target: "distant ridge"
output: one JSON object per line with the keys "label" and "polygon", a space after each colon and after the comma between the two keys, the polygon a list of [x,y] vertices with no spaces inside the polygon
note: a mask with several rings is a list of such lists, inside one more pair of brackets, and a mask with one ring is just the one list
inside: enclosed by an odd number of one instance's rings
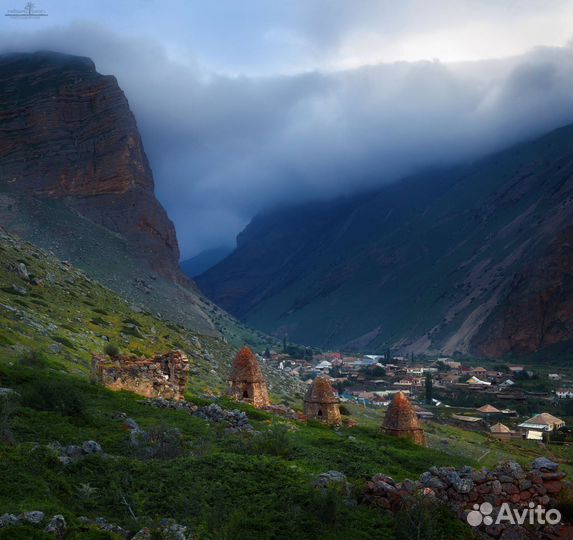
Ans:
{"label": "distant ridge", "polygon": [[531,142],[494,154],[470,165],[420,174],[371,192],[334,200],[282,207],[256,216],[238,238],[237,250],[197,279],[198,286],[213,300],[254,327],[297,341],[322,347],[376,352],[392,348],[403,351],[469,354],[496,357],[532,354],[544,350],[570,353],[573,334],[573,298],[572,197],[571,189],[573,128],[567,125]]}

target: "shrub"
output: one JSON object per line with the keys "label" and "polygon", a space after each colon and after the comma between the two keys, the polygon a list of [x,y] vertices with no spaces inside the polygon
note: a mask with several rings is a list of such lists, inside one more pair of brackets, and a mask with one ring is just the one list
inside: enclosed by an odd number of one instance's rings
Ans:
{"label": "shrub", "polygon": [[184,449],[184,444],[180,430],[176,428],[170,428],[160,423],[159,425],[153,426],[147,431],[140,432],[132,441],[137,456],[142,459],[172,459],[182,456]]}
{"label": "shrub", "polygon": [[350,416],[351,414],[350,410],[344,405],[340,405],[339,408],[341,414],[346,416]]}
{"label": "shrub", "polygon": [[86,400],[84,395],[78,387],[72,383],[67,381],[56,381],[50,380],[44,381],[36,380],[24,387],[23,394],[23,404],[36,410],[55,411],[67,416],[74,417],[85,417],[86,409]]}
{"label": "shrub", "polygon": [[254,439],[254,449],[256,453],[261,453],[284,458],[290,458],[295,454],[297,447],[292,438],[289,432],[288,426],[284,424],[273,424],[270,428],[262,433]]}
{"label": "shrub", "polygon": [[24,354],[18,361],[18,365],[21,366],[36,369],[45,369],[47,366],[47,361],[45,357],[41,352],[37,351],[33,351]]}
{"label": "shrub", "polygon": [[14,442],[12,431],[12,423],[13,417],[18,407],[18,395],[14,392],[9,392],[0,394],[0,442],[8,443],[10,444]]}
{"label": "shrub", "polygon": [[468,525],[456,518],[454,512],[444,505],[423,496],[418,496],[408,504],[404,505],[403,509],[396,514],[396,540],[410,540],[415,538],[427,540],[468,540],[474,537],[473,532]]}
{"label": "shrub", "polygon": [[118,347],[110,343],[104,347],[104,353],[110,356],[110,357],[114,357],[119,355],[119,351]]}
{"label": "shrub", "polygon": [[573,493],[567,489],[563,489],[559,496],[556,507],[561,513],[564,519],[570,522],[573,521]]}
{"label": "shrub", "polygon": [[339,497],[335,490],[331,488],[323,490],[318,490],[314,495],[312,503],[312,507],[313,512],[322,523],[333,526],[335,525],[337,520],[340,506],[339,501]]}

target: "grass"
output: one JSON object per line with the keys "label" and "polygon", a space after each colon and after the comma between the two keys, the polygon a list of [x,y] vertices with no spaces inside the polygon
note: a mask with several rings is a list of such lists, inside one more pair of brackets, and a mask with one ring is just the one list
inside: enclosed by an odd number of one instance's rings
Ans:
{"label": "grass", "polygon": [[[48,386],[73,384],[85,401],[81,416],[75,416],[53,407],[21,405],[12,421],[13,435],[16,445],[0,445],[0,509],[12,514],[37,508],[49,514],[62,513],[79,535],[77,518],[82,515],[94,518],[100,516],[131,529],[169,517],[191,526],[197,539],[220,538],[394,538],[396,522],[379,511],[362,506],[349,506],[337,495],[333,501],[322,500],[310,483],[318,473],[334,469],[344,472],[357,489],[376,472],[385,472],[399,479],[416,477],[430,465],[465,464],[468,460],[417,447],[406,441],[386,437],[373,427],[343,428],[335,430],[313,422],[307,425],[278,418],[241,404],[254,427],[263,433],[258,437],[227,434],[222,426],[212,425],[183,411],[157,409],[144,405],[139,397],[126,392],[111,392],[75,375],[64,374],[49,368],[40,371],[24,366],[10,366],[0,361],[0,378],[4,386],[9,386],[25,396],[39,381]],[[161,424],[181,430],[185,450],[180,458],[169,460],[141,460],[128,445],[128,435],[117,412],[134,418],[144,430]],[[92,456],[65,468],[44,445],[57,441],[63,445],[77,444],[90,439],[98,441],[109,457]],[[82,485],[89,485],[90,498],[76,496]],[[139,520],[134,524],[125,500]],[[220,399],[222,406],[236,405]]]}

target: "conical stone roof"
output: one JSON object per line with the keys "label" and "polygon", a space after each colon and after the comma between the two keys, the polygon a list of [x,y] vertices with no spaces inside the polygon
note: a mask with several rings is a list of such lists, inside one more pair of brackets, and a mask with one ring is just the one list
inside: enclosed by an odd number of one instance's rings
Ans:
{"label": "conical stone roof", "polygon": [[423,442],[423,429],[412,405],[408,398],[402,392],[398,392],[395,396],[386,413],[382,428],[387,434],[401,436],[409,436],[419,442]]}
{"label": "conical stone roof", "polygon": [[305,394],[304,401],[310,403],[319,403],[323,404],[334,403],[339,403],[339,399],[337,398],[331,385],[328,379],[324,377],[317,377],[310,386]]}
{"label": "conical stone roof", "polygon": [[250,383],[261,382],[265,382],[262,372],[258,363],[257,359],[249,347],[244,346],[237,354],[233,362],[229,378],[229,380],[236,382],[246,382]]}

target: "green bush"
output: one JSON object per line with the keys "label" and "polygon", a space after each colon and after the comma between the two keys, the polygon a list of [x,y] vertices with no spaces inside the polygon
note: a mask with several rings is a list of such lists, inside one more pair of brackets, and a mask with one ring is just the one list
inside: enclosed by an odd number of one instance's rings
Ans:
{"label": "green bush", "polygon": [[180,430],[176,428],[170,428],[163,424],[159,424],[151,427],[149,430],[141,432],[135,440],[134,445],[136,456],[142,459],[161,459],[163,460],[174,459],[183,455],[185,447]]}
{"label": "green bush", "polygon": [[26,524],[24,525],[12,526],[4,529],[0,529],[0,540],[54,540],[54,536],[45,532],[38,528]]}
{"label": "green bush", "polygon": [[475,537],[469,526],[456,518],[453,511],[444,505],[423,496],[419,496],[404,506],[396,515],[396,529],[395,540],[402,540],[420,539],[429,540],[469,540]]}
{"label": "green bush", "polygon": [[75,417],[86,417],[86,398],[77,385],[67,381],[49,380],[44,381],[40,380],[36,380],[24,387],[23,392],[23,405],[37,410],[50,411],[56,411],[66,416]]}
{"label": "green bush", "polygon": [[45,357],[41,352],[37,351],[33,351],[24,354],[18,361],[18,365],[21,366],[36,369],[45,369],[47,366],[47,361]]}
{"label": "green bush", "polygon": [[119,355],[119,351],[118,347],[113,344],[109,343],[104,348],[104,353],[110,356],[110,357],[114,357]]}
{"label": "green bush", "polygon": [[12,430],[13,419],[18,407],[18,396],[16,393],[8,392],[9,393],[0,394],[0,442],[12,444],[14,441]]}
{"label": "green bush", "polygon": [[297,447],[290,433],[287,425],[283,424],[273,424],[270,428],[253,439],[254,443],[254,452],[284,458],[292,458],[296,452]]}

